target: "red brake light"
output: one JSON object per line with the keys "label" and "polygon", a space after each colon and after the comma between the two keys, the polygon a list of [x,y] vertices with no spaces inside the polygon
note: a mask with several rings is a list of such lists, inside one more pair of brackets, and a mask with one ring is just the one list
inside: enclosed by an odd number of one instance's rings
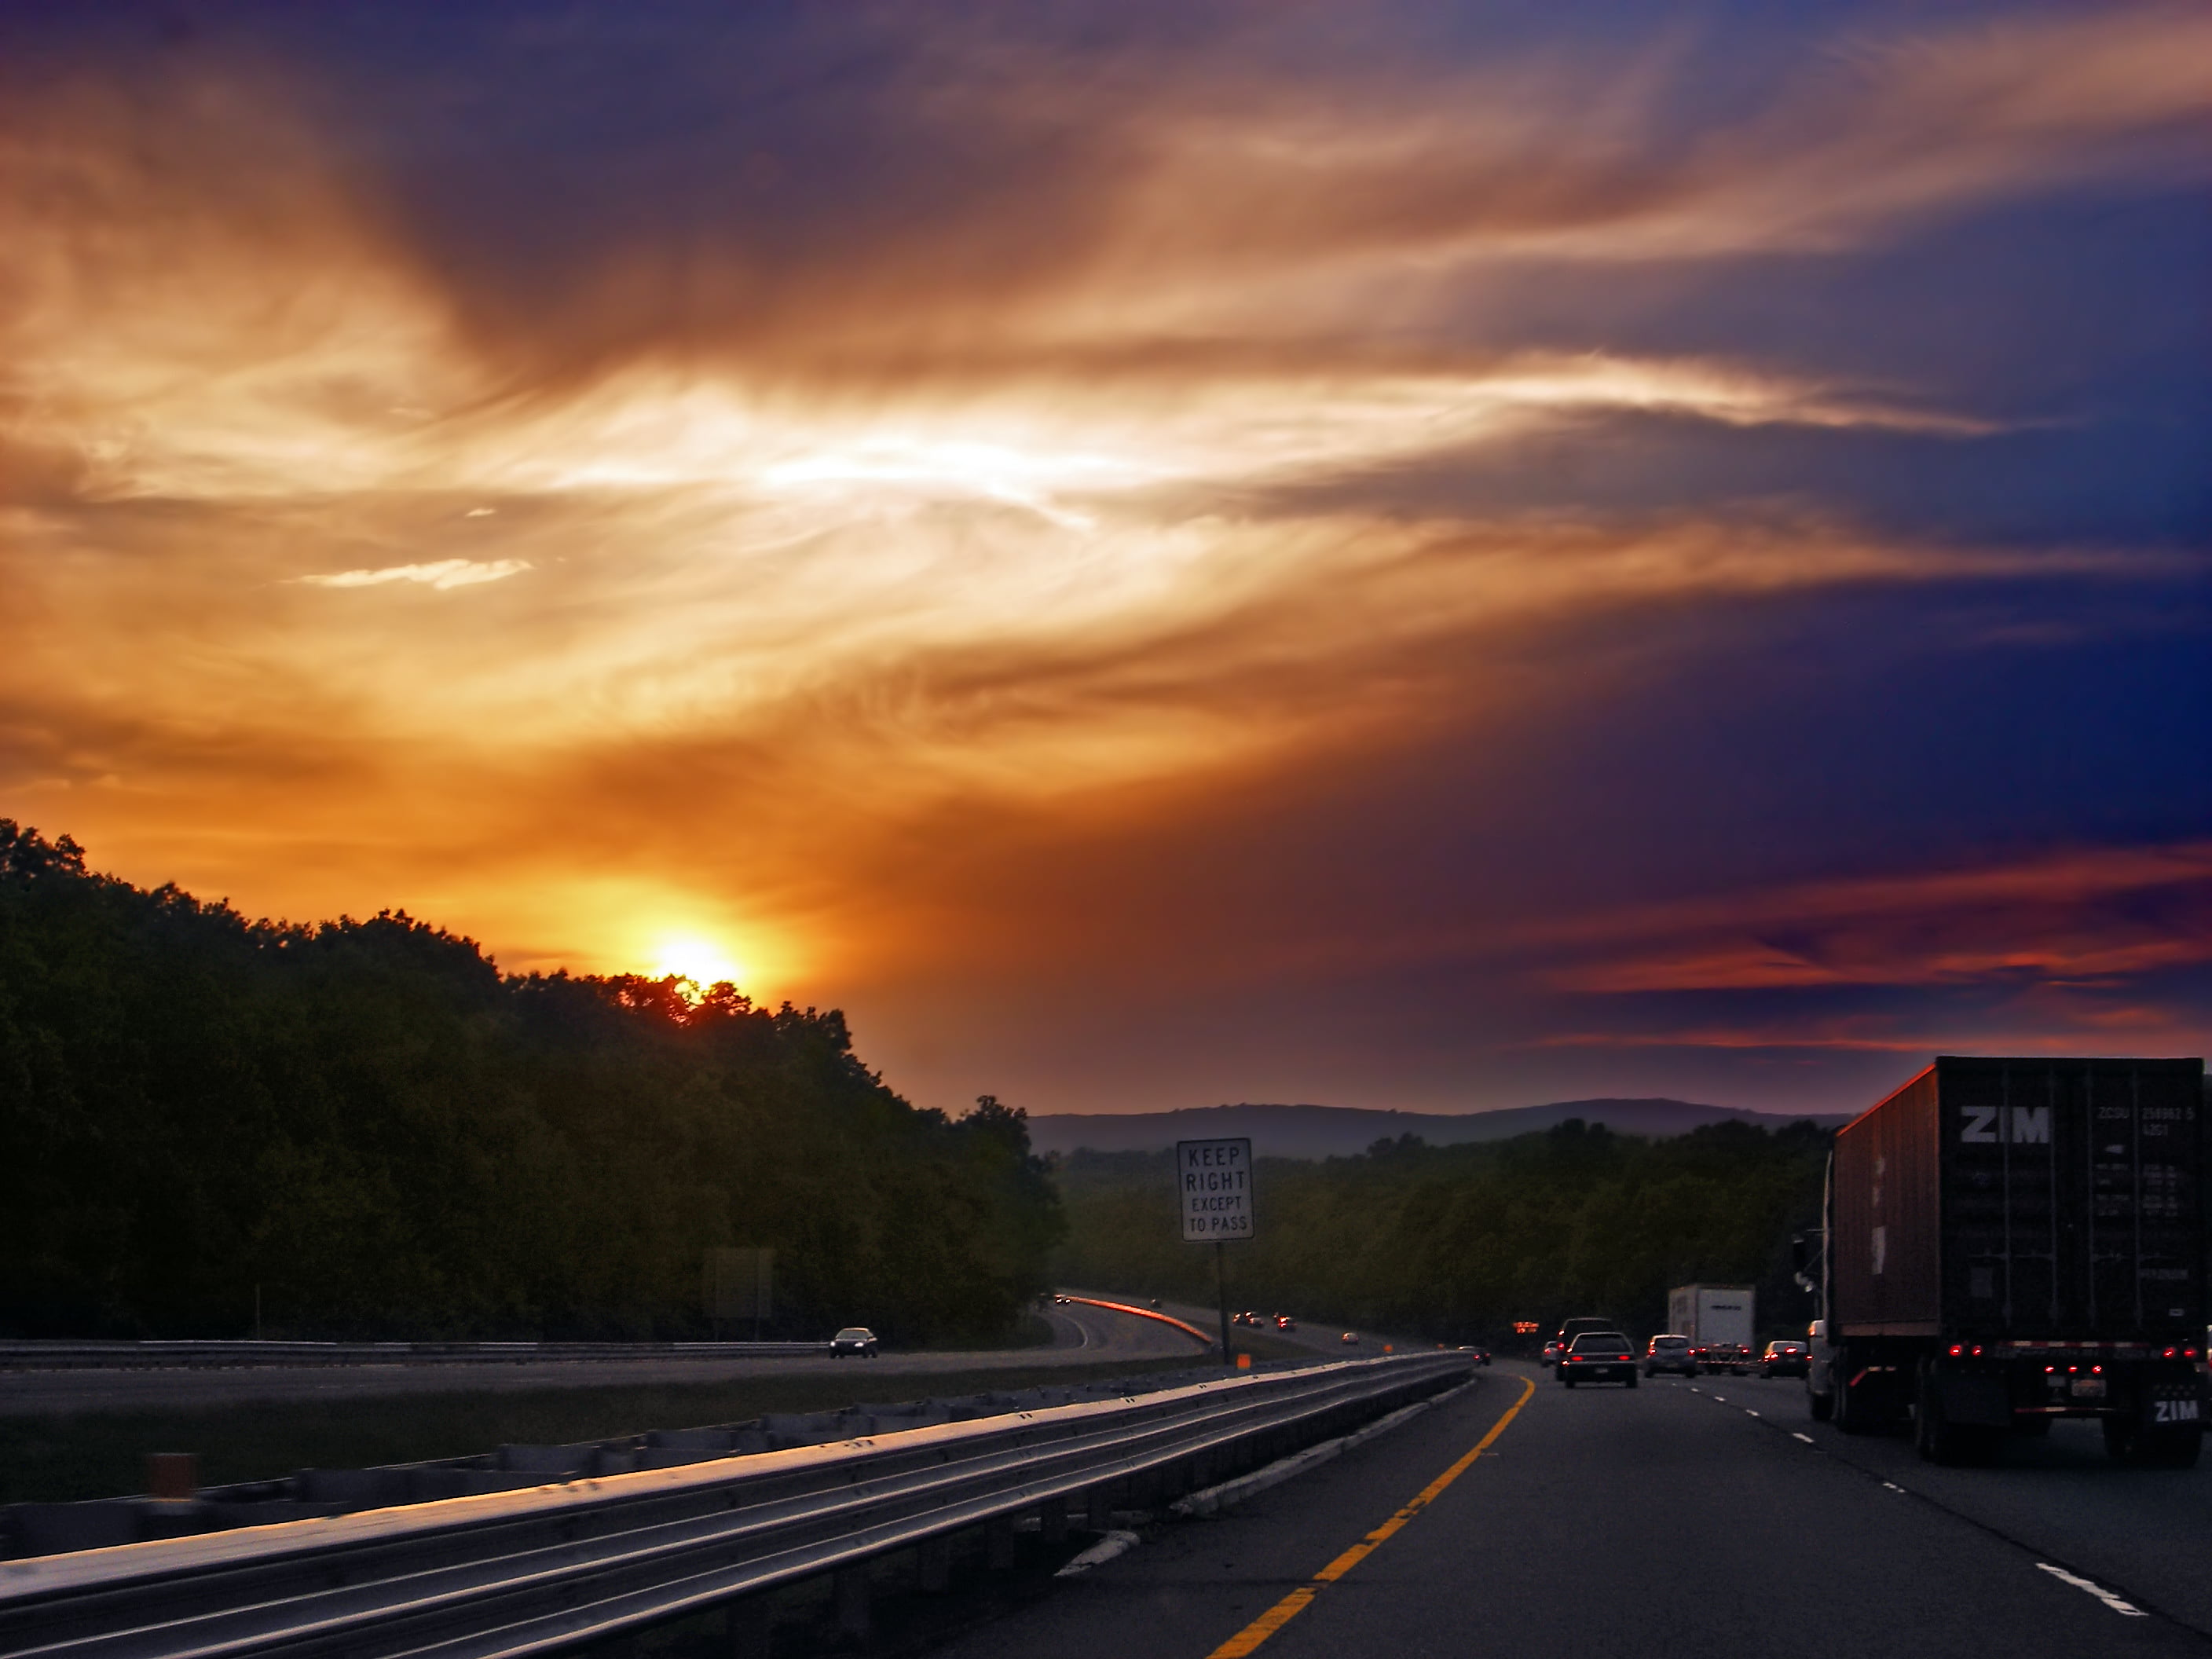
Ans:
{"label": "red brake light", "polygon": [[1962,1345],[1954,1344],[1949,1347],[1948,1353],[1950,1357],[1960,1357],[1963,1355],[1964,1349]]}
{"label": "red brake light", "polygon": [[2172,1347],[2168,1347],[2164,1350],[2162,1358],[2170,1358],[2177,1357],[2177,1350]]}

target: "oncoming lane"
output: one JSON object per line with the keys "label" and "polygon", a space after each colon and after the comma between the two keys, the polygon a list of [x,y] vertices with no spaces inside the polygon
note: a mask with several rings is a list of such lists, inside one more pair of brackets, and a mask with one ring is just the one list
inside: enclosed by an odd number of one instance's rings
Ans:
{"label": "oncoming lane", "polygon": [[[1183,1365],[1205,1350],[1169,1325],[1107,1310],[1054,1305],[1047,1316],[1055,1334],[1052,1346],[920,1352],[890,1352],[866,1362],[820,1357],[708,1358],[669,1356],[454,1364],[395,1363],[306,1368],[261,1367],[0,1372],[0,1417],[204,1408],[240,1404],[321,1401],[536,1390],[712,1383],[733,1379],[850,1373],[863,1364],[872,1397],[893,1397],[884,1386],[890,1378],[1158,1358],[1165,1365]],[[930,1392],[925,1381],[912,1392]]]}
{"label": "oncoming lane", "polygon": [[[1893,1650],[2202,1654],[2201,1637],[2160,1616],[2130,1617],[2043,1567],[2060,1565],[1793,1437],[1798,1421],[1770,1424],[1759,1400],[1723,1402],[1680,1383],[1567,1391],[1527,1367],[1502,1364],[1479,1384],[1396,1431],[1212,1520],[1168,1528],[1140,1548],[946,1650],[964,1659],[1128,1653],[1310,1659],[1340,1655],[1455,1655],[1507,1640],[1650,1655],[1710,1655],[1717,1631],[1810,1654]],[[1527,1405],[1504,1420],[1531,1381]],[[1762,1388],[1776,1406],[1794,1396]]]}

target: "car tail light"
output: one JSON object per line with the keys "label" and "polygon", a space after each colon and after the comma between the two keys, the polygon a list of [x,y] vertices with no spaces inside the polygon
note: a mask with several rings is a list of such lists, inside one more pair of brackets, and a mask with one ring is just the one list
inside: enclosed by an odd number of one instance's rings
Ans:
{"label": "car tail light", "polygon": [[1954,1358],[1962,1356],[1964,1352],[1964,1348],[1962,1345],[1954,1344],[1948,1348],[1948,1355]]}
{"label": "car tail light", "polygon": [[2169,1359],[2178,1357],[2178,1351],[2172,1347],[2168,1347],[2164,1350],[2161,1357]]}
{"label": "car tail light", "polygon": [[1973,1357],[1982,1357],[1984,1353],[1984,1347],[1980,1345],[1975,1345],[1971,1351]]}

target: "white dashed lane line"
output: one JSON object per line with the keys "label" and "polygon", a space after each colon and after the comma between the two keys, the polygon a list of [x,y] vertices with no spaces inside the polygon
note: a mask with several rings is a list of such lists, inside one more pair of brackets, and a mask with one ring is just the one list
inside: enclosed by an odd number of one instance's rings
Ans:
{"label": "white dashed lane line", "polygon": [[[2039,1561],[2035,1564],[2042,1571],[2098,1600],[2111,1610],[2124,1616],[2142,1618],[2150,1616],[2143,1610],[2108,1589],[2055,1565]],[[1819,1450],[1818,1444],[1810,1435],[1791,1430],[1790,1437]],[[1879,1483],[1887,1490],[1905,1496],[1913,1495],[1905,1487],[1884,1479]],[[1741,1407],[1745,1415],[1756,1419],[1761,1418],[1761,1413],[1747,1407]],[[1725,1397],[1716,1394],[1706,1396],[1717,1403],[1726,1403]],[[1704,1392],[1692,1387],[1691,1392]]]}
{"label": "white dashed lane line", "polygon": [[2130,1617],[2147,1617],[2143,1611],[2102,1586],[2051,1564],[2038,1562],[2039,1569],[2094,1597],[2114,1612]]}

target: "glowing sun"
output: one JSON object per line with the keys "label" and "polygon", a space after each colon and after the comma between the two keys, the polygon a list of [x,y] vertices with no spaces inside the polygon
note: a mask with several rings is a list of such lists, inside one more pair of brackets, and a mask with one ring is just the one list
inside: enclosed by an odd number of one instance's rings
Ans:
{"label": "glowing sun", "polygon": [[684,935],[665,938],[658,947],[652,972],[655,977],[673,976],[688,980],[702,988],[726,981],[737,984],[744,981],[745,969],[714,942],[697,936]]}

